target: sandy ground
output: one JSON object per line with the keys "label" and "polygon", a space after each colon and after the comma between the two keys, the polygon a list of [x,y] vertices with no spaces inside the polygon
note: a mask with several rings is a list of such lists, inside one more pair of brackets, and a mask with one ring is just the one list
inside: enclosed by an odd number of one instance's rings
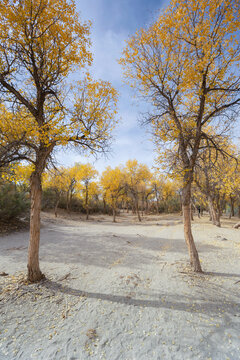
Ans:
{"label": "sandy ground", "polygon": [[0,238],[0,273],[5,272],[9,276],[0,276],[0,360],[24,359],[57,360],[64,359],[73,360],[96,359],[119,360],[192,359],[217,360],[240,359],[240,230],[232,229],[233,221],[225,220],[222,228],[217,228],[207,222],[207,217],[194,221],[193,230],[205,275],[197,275],[190,272],[187,265],[188,257],[183,237],[183,226],[179,215],[151,217],[138,224],[132,216],[121,215],[117,224],[113,224],[110,218],[99,216],[87,222],[76,217],[72,220],[62,217],[56,219],[50,214],[43,214],[40,257],[42,270],[49,279],[41,284],[27,284],[24,280],[27,258],[28,232],[15,233]]}

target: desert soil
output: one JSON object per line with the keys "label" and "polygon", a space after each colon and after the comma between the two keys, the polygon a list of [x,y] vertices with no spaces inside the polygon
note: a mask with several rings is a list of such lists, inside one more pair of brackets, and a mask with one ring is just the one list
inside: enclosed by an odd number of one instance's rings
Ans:
{"label": "desert soil", "polygon": [[52,214],[42,213],[42,222],[40,256],[41,269],[48,279],[40,284],[27,284],[25,278],[27,258],[28,232],[23,231],[0,237],[0,360],[51,360],[83,360],[87,359],[126,360],[198,359],[209,360],[240,360],[240,231],[231,227],[236,220],[224,220],[222,228],[217,228],[209,223],[207,216],[194,220],[193,231],[202,265],[205,274],[194,274],[189,270],[187,249],[184,241],[182,219],[179,215],[151,216],[145,217],[142,223],[137,223],[136,218],[130,215],[122,214],[117,223],[113,224],[110,217],[104,216],[93,217],[87,222],[77,216],[70,219],[63,215],[55,219]]}

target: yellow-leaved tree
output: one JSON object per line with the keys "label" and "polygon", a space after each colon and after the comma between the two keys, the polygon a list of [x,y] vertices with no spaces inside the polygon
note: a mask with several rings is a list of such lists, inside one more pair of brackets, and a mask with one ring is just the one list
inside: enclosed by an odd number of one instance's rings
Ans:
{"label": "yellow-leaved tree", "polygon": [[57,217],[58,213],[58,206],[62,195],[68,191],[69,187],[70,180],[68,176],[68,174],[65,168],[63,167],[59,167],[61,168],[54,168],[43,174],[42,180],[43,190],[48,189],[50,189],[49,188],[53,190],[55,194],[55,200],[54,209],[55,217]]}
{"label": "yellow-leaved tree", "polygon": [[102,173],[101,180],[102,190],[103,188],[104,199],[112,208],[113,218],[113,222],[116,222],[116,216],[117,204],[119,197],[123,195],[124,194],[125,186],[125,178],[123,168],[122,170],[119,166],[113,169],[111,167],[107,167],[105,171]]}
{"label": "yellow-leaved tree", "polygon": [[139,208],[140,195],[142,191],[142,185],[143,183],[147,183],[151,178],[151,173],[147,165],[143,164],[139,164],[137,160],[135,159],[133,160],[129,160],[127,161],[124,169],[125,175],[125,180],[127,191],[132,198],[134,206],[135,209],[138,217],[138,220],[141,221],[141,217],[140,213]]}
{"label": "yellow-leaved tree", "polygon": [[75,167],[78,171],[77,172],[77,177],[76,179],[78,183],[79,181],[80,187],[77,189],[82,190],[84,198],[84,204],[86,212],[86,220],[90,219],[89,218],[89,201],[91,197],[95,195],[96,191],[97,191],[96,182],[94,182],[98,174],[97,170],[89,163],[85,164],[76,164]]}
{"label": "yellow-leaved tree", "polygon": [[82,151],[89,150],[93,152],[100,152],[105,150],[111,136],[111,131],[115,123],[117,93],[110,83],[102,81],[95,81],[91,79],[90,75],[80,76],[81,81],[73,89],[75,96],[67,97],[66,85],[68,75],[77,70],[79,71],[91,63],[92,56],[88,49],[90,44],[89,33],[90,23],[80,21],[74,0],[2,0],[0,6],[0,92],[2,97],[8,105],[8,111],[11,111],[10,122],[5,118],[0,119],[0,130],[1,138],[7,139],[13,123],[20,135],[21,144],[28,149],[27,160],[33,164],[34,169],[31,175],[31,197],[30,240],[28,254],[28,280],[34,282],[44,278],[39,266],[40,217],[42,186],[42,175],[47,163],[50,161],[53,150],[58,146],[64,146],[71,144]]}
{"label": "yellow-leaved tree", "polygon": [[[205,140],[202,140],[201,147],[199,152],[194,175],[194,181],[201,193],[201,194],[205,196],[205,200],[208,205],[210,217],[214,225],[220,227],[221,223],[220,219],[226,204],[226,199],[230,200],[231,207],[234,207],[234,200],[239,188],[238,173],[238,167],[237,150],[236,146],[232,144],[229,138],[219,136],[217,144],[217,147],[210,144]],[[195,195],[199,195],[195,189]],[[208,136],[211,136],[210,131]]]}
{"label": "yellow-leaved tree", "polygon": [[[234,0],[217,1],[213,0],[206,1],[190,0],[173,0],[169,6],[161,13],[156,21],[146,29],[142,29],[129,39],[120,61],[124,68],[126,79],[133,86],[151,103],[148,119],[154,130],[156,144],[160,149],[160,143],[164,142],[169,152],[174,148],[181,163],[183,183],[182,190],[182,198],[185,238],[188,248],[192,269],[198,273],[202,270],[191,229],[191,187],[196,162],[200,146],[201,140],[209,137],[205,129],[211,123],[216,135],[225,132],[230,123],[234,121],[234,111],[240,107],[240,76],[239,72],[240,52],[239,37],[240,3]],[[209,141],[214,143],[214,138],[210,137]]]}

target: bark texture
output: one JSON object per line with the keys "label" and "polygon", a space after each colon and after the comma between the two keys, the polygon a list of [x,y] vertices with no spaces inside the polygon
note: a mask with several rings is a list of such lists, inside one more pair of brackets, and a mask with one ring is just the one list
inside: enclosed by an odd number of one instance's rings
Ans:
{"label": "bark texture", "polygon": [[183,203],[182,205],[184,224],[184,232],[185,240],[187,245],[190,258],[190,264],[192,268],[195,272],[202,272],[202,270],[197,250],[194,241],[191,228],[191,183],[188,179],[188,182],[185,182],[185,186],[183,188],[182,195],[182,199]]}
{"label": "bark texture", "polygon": [[214,205],[214,202],[211,196],[208,196],[208,204],[210,216],[210,222],[211,220],[213,224],[219,227],[221,227],[220,218],[220,209],[217,211]]}
{"label": "bark texture", "polygon": [[40,222],[41,200],[42,193],[41,180],[41,175],[35,171],[31,177],[31,199],[30,222],[30,237],[28,253],[28,280],[31,282],[36,282],[41,280],[45,278],[40,269],[39,264],[39,254],[40,232]]}
{"label": "bark texture", "polygon": [[138,200],[137,198],[136,201],[136,205],[135,203],[136,209],[136,210],[139,222],[141,222],[141,217],[139,209]]}

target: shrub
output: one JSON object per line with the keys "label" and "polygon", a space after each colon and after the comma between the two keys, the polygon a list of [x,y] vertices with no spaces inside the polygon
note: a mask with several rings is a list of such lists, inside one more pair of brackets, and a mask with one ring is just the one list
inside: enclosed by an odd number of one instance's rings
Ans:
{"label": "shrub", "polygon": [[0,185],[0,219],[3,221],[11,220],[19,217],[26,214],[30,207],[30,203],[29,198],[26,192],[20,191],[17,189],[16,185],[15,185],[11,183],[5,183]]}

